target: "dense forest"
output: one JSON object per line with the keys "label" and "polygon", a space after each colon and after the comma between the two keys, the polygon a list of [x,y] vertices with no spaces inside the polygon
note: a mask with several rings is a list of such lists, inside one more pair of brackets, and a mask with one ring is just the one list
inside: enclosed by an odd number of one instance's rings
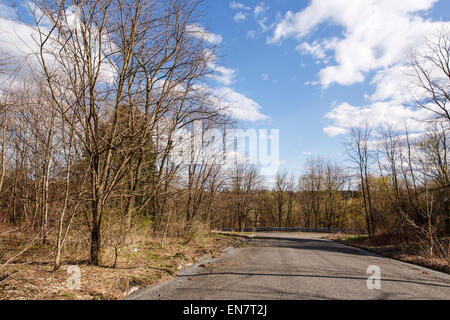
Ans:
{"label": "dense forest", "polygon": [[[75,248],[83,251],[93,266],[100,263],[103,249],[118,251],[132,243],[131,235],[142,232],[159,238],[180,237],[190,241],[196,234],[220,228],[273,227],[350,228],[364,231],[370,237],[386,234],[399,236],[403,241],[418,241],[428,254],[449,258],[450,215],[449,142],[450,36],[445,29],[411,57],[411,83],[415,86],[413,103],[431,114],[424,134],[401,123],[396,127],[374,128],[364,123],[348,132],[346,141],[347,161],[337,162],[327,157],[311,157],[298,172],[279,171],[274,177],[261,177],[258,167],[242,161],[222,164],[203,156],[198,158],[195,152],[187,155],[190,161],[173,161],[173,152],[179,142],[175,137],[178,129],[193,131],[194,122],[201,121],[203,128],[219,128],[224,131],[237,126],[219,97],[208,87],[208,79],[214,76],[215,45],[197,25],[199,15],[197,2],[184,0],[159,1],[135,0],[73,1],[74,7],[63,1],[31,0],[32,19],[23,20],[33,31],[33,53],[19,65],[16,57],[3,56],[0,60],[0,71],[3,80],[0,98],[0,233],[2,237],[13,233],[21,236],[22,244],[5,260],[0,256],[0,265],[8,264],[37,243],[52,246],[55,269],[59,267]],[[202,135],[203,144],[211,143]],[[10,65],[22,66],[13,70]]]}

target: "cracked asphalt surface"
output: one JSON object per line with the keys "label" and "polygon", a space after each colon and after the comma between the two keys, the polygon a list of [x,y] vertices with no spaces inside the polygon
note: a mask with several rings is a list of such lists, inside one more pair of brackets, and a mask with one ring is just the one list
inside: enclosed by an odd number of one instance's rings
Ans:
{"label": "cracked asphalt surface", "polygon": [[[217,259],[203,261],[186,270],[181,271],[176,278],[149,288],[141,290],[131,295],[126,299],[151,300],[163,299],[176,300],[265,300],[342,299],[380,299],[384,300],[395,299],[450,299],[450,275],[413,265],[382,257],[369,252],[324,239],[324,234],[293,233],[259,233],[242,248],[232,248]],[[372,265],[380,266],[381,272],[381,289],[368,290],[367,285],[368,274],[366,269]]]}

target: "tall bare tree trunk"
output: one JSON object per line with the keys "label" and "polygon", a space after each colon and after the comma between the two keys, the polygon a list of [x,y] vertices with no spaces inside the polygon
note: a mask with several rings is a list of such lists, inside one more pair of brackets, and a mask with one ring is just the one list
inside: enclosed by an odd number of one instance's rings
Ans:
{"label": "tall bare tree trunk", "polygon": [[3,129],[2,138],[2,143],[1,162],[0,181],[0,195],[2,190],[5,173],[5,164],[6,144],[6,140],[7,122],[8,118],[7,115],[7,111],[5,111],[4,114],[3,126],[2,131]]}

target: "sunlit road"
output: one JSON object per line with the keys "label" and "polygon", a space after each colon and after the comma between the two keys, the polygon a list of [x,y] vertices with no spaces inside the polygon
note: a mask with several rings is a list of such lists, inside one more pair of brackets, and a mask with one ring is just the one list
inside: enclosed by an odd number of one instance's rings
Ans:
{"label": "sunlit road", "polygon": [[[129,299],[177,299],[190,300],[231,299],[235,300],[244,299],[417,299],[450,299],[450,275],[381,257],[368,252],[324,239],[318,234],[294,233],[258,233],[256,237],[243,247],[231,250],[216,260],[207,261],[181,272],[177,278],[150,288],[141,290],[129,297]],[[368,290],[367,283],[367,268],[373,264],[381,269],[381,289]]]}

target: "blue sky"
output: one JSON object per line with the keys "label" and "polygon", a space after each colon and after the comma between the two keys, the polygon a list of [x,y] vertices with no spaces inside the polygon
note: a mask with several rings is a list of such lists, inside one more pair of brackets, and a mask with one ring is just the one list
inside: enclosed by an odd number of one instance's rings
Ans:
{"label": "blue sky", "polygon": [[401,70],[407,65],[407,55],[410,49],[419,46],[424,37],[438,29],[440,23],[449,21],[450,1],[416,0],[401,1],[330,0],[296,1],[290,0],[262,1],[227,1],[205,0],[202,6],[205,14],[200,20],[202,27],[223,38],[218,47],[219,64],[234,71],[227,84],[217,82],[218,87],[225,86],[256,102],[260,107],[259,112],[269,118],[262,120],[241,122],[242,126],[250,128],[280,128],[280,152],[281,168],[298,172],[308,155],[323,155],[341,160],[345,158],[343,143],[346,129],[365,120],[372,121],[374,126],[381,126],[390,121],[401,122],[405,119],[413,130],[420,130],[421,125],[414,121],[426,116],[422,113],[404,106],[407,101]]}

